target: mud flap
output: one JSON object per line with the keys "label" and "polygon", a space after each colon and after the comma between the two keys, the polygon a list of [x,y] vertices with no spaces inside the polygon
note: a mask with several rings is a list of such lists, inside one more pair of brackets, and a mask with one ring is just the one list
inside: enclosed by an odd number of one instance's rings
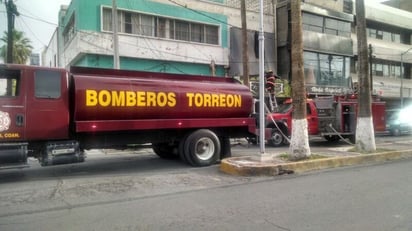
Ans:
{"label": "mud flap", "polygon": [[228,158],[232,156],[231,152],[231,148],[230,139],[227,137],[220,137],[221,149],[222,147],[221,152],[220,159]]}

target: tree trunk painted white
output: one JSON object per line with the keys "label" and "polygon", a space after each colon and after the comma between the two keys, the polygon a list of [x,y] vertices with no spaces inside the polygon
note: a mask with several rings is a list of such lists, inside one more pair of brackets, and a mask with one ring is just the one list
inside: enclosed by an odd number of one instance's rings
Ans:
{"label": "tree trunk painted white", "polygon": [[292,122],[292,133],[291,131],[292,136],[290,142],[289,151],[291,161],[292,160],[298,160],[308,158],[311,154],[309,143],[307,119],[293,119]]}
{"label": "tree trunk painted white", "polygon": [[356,138],[356,143],[355,145],[357,150],[360,150],[368,152],[372,152],[376,151],[376,147],[374,131],[373,121],[372,117],[358,117],[357,121]]}
{"label": "tree trunk painted white", "polygon": [[356,133],[356,150],[363,152],[372,152],[376,150],[372,117],[371,94],[371,86],[374,86],[369,77],[368,58],[368,47],[366,31],[366,24],[364,0],[356,0],[356,21],[357,23],[356,28],[357,32],[358,54],[359,71],[358,76],[359,83],[358,98],[358,115]]}
{"label": "tree trunk painted white", "polygon": [[289,148],[289,159],[294,160],[299,160],[307,158],[311,155],[308,138],[307,112],[306,111],[307,106],[306,97],[306,89],[304,73],[303,50],[302,21],[301,0],[291,0],[291,61],[292,65],[291,74],[292,78],[291,82],[292,90],[292,107],[293,105],[292,121],[291,142]]}

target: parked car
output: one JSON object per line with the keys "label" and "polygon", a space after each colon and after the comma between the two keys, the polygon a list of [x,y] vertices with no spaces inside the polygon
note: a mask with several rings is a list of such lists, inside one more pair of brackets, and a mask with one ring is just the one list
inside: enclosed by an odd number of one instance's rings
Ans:
{"label": "parked car", "polygon": [[386,127],[390,134],[396,136],[406,133],[408,133],[412,132],[412,106],[411,106],[400,109],[396,109],[388,111],[387,112],[387,120]]}

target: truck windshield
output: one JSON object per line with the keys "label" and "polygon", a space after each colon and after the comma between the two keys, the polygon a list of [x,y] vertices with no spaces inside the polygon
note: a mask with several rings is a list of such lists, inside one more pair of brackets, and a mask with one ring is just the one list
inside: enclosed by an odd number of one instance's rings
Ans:
{"label": "truck windshield", "polygon": [[285,103],[287,104],[282,104],[278,105],[277,109],[276,107],[276,112],[279,113],[287,113],[290,109],[291,111],[292,105],[291,103]]}

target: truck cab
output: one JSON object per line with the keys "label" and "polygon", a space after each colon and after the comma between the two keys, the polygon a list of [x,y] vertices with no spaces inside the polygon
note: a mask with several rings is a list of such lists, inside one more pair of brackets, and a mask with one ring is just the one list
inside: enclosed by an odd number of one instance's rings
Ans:
{"label": "truck cab", "polygon": [[[292,120],[292,115],[293,109],[292,104],[292,100],[288,99],[278,106],[275,112],[268,114],[266,119],[267,123],[266,127],[270,127],[272,129],[268,143],[272,146],[280,146],[286,143],[291,134]],[[307,100],[306,106],[307,112],[308,135],[314,135],[318,134],[318,127],[319,119],[318,112],[316,106],[312,100]]]}
{"label": "truck cab", "polygon": [[38,150],[38,144],[53,137],[54,140],[63,140],[69,138],[69,115],[68,76],[67,72],[63,69],[32,67],[33,66],[6,64],[8,65],[0,65],[0,167],[6,167],[10,165],[25,165],[27,161],[27,156],[31,155],[36,157],[40,153],[28,153],[32,150]]}
{"label": "truck cab", "polygon": [[[354,141],[355,137],[357,117],[357,100],[356,96],[325,96],[306,100],[307,115],[308,135],[313,136],[320,136],[331,142],[337,141],[342,138],[348,138],[352,141]],[[279,146],[287,142],[287,138],[291,136],[292,120],[292,114],[293,110],[292,105],[292,100],[288,99],[282,104],[278,108],[276,112],[268,114],[267,118],[268,124],[265,126],[273,128],[272,130],[269,142],[272,146]],[[376,99],[372,103],[372,113],[375,132],[385,132],[385,103]]]}
{"label": "truck cab", "polygon": [[[282,121],[286,123],[287,127],[291,128],[292,124],[292,114],[293,110],[292,105],[292,100],[288,98],[283,104],[279,105],[278,109],[273,113],[269,114],[269,120],[273,120],[278,121]],[[306,106],[307,116],[308,126],[308,130],[309,134],[317,134],[318,132],[318,112],[316,106],[312,100],[307,100]],[[288,130],[287,135],[290,135],[290,132],[288,128]]]}

